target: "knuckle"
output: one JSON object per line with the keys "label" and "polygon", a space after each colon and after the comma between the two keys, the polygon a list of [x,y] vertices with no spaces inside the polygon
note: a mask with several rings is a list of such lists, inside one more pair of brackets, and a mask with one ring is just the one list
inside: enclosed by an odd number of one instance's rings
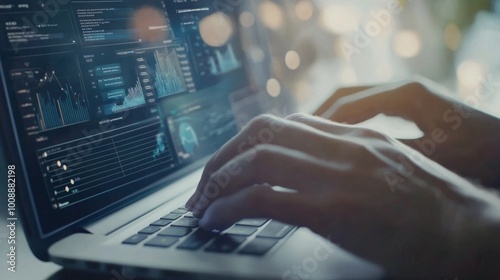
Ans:
{"label": "knuckle", "polygon": [[427,88],[422,82],[416,81],[411,81],[413,82],[409,82],[405,87],[407,87],[411,92],[415,93],[419,93],[423,92],[427,90]]}
{"label": "knuckle", "polygon": [[263,161],[267,159],[271,156],[273,155],[273,146],[268,144],[260,144],[256,146],[255,147],[255,157],[257,161]]}
{"label": "knuckle", "polygon": [[272,115],[266,114],[262,114],[264,115],[260,115],[251,120],[249,126],[251,131],[257,131],[262,128],[269,125],[272,122],[277,120],[278,118]]}
{"label": "knuckle", "polygon": [[306,120],[310,118],[310,115],[309,115],[305,113],[294,113],[294,114],[287,116],[286,119],[292,121],[299,121]]}
{"label": "knuckle", "polygon": [[361,135],[366,138],[374,139],[379,140],[387,140],[387,136],[384,134],[378,131],[372,129],[368,129],[366,128],[362,130]]}

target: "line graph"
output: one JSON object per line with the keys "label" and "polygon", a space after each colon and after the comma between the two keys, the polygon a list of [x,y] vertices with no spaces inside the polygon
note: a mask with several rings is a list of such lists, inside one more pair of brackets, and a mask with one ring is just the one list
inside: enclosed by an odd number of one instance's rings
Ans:
{"label": "line graph", "polygon": [[44,78],[40,79],[39,88],[44,89],[48,87],[52,88],[54,81],[61,91],[59,92],[47,89],[44,93],[43,89],[35,93],[38,111],[39,112],[37,117],[42,131],[85,121],[89,120],[89,114],[85,98],[73,89],[72,85],[69,83],[62,84],[54,70],[50,73],[45,73]]}
{"label": "line graph", "polygon": [[64,54],[59,54],[50,56],[27,57],[14,60],[14,67],[10,74],[13,83],[21,113],[24,121],[25,128],[29,135],[83,122],[90,120],[90,116],[87,97],[83,90],[79,73],[78,63],[75,58],[70,55]]}

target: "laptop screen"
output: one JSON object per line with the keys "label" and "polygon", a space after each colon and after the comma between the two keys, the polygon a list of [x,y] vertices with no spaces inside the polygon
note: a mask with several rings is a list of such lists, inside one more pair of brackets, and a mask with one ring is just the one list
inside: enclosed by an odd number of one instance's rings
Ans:
{"label": "laptop screen", "polygon": [[233,101],[250,92],[239,32],[236,1],[187,0],[121,0],[95,1],[44,0],[0,1],[0,42],[3,85],[22,158],[29,176],[28,185],[42,235],[47,236],[119,201],[143,189],[162,178],[188,166],[214,152],[238,131]]}

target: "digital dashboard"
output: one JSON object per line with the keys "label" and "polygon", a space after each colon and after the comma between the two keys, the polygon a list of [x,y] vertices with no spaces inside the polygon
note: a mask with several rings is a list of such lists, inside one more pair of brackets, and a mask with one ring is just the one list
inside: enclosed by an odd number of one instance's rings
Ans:
{"label": "digital dashboard", "polygon": [[[212,0],[156,0],[136,1],[132,0],[86,1],[53,0],[45,1],[0,1],[0,35],[2,78],[26,168],[29,172],[29,185],[32,199],[38,214],[52,219],[45,219],[39,225],[41,233],[48,234],[80,220],[147,187],[154,182],[214,152],[238,131],[231,95],[246,95],[250,91],[237,22],[238,8],[221,12]],[[226,37],[210,42],[210,24],[216,22],[214,27],[226,27]]]}

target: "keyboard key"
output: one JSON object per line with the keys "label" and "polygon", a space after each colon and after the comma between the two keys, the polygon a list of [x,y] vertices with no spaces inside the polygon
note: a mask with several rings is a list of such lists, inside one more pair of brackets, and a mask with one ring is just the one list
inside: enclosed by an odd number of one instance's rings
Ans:
{"label": "keyboard key", "polygon": [[151,234],[155,233],[160,230],[161,230],[161,227],[153,226],[149,226],[145,228],[138,232],[141,234]]}
{"label": "keyboard key", "polygon": [[183,227],[187,227],[194,228],[198,227],[198,219],[194,218],[183,218],[177,221],[172,224],[174,226]]}
{"label": "keyboard key", "polygon": [[264,228],[257,236],[259,237],[278,238],[282,238],[286,236],[293,228],[293,226],[276,221],[273,220],[267,225]]}
{"label": "keyboard key", "polygon": [[143,244],[146,246],[163,248],[167,248],[171,246],[178,241],[178,238],[171,237],[165,236],[158,236]]}
{"label": "keyboard key", "polygon": [[190,233],[193,230],[191,229],[192,228],[171,226],[160,232],[158,235],[163,236],[182,237]]}
{"label": "keyboard key", "polygon": [[175,220],[181,217],[183,215],[179,214],[175,214],[169,213],[171,214],[168,214],[162,217],[161,219],[170,220]]}
{"label": "keyboard key", "polygon": [[182,214],[180,215],[185,214],[188,212],[186,209],[182,208],[179,208],[171,212],[171,214]]}
{"label": "keyboard key", "polygon": [[190,213],[187,213],[184,217],[190,218],[194,218],[194,214],[192,212],[188,212]]}
{"label": "keyboard key", "polygon": [[235,235],[249,236],[253,234],[257,231],[257,227],[253,227],[236,225],[229,229],[225,232],[226,234]]}
{"label": "keyboard key", "polygon": [[221,235],[212,242],[205,250],[211,252],[226,253],[230,253],[237,249],[246,239],[246,237],[240,236]]}
{"label": "keyboard key", "polygon": [[148,238],[148,235],[144,234],[136,234],[123,241],[122,244],[135,245],[141,242],[147,238]]}
{"label": "keyboard key", "polygon": [[173,221],[171,220],[167,220],[162,219],[158,220],[150,224],[150,226],[156,226],[163,227],[168,225]]}
{"label": "keyboard key", "polygon": [[256,219],[244,219],[237,223],[235,224],[239,225],[250,226],[256,227],[259,227],[265,224],[269,219],[258,218]]}
{"label": "keyboard key", "polygon": [[253,240],[240,251],[240,254],[254,255],[259,256],[265,255],[271,248],[277,244],[279,240],[278,239],[270,238],[256,238]]}
{"label": "keyboard key", "polygon": [[182,243],[177,247],[178,249],[191,250],[197,250],[204,246],[204,245],[217,236],[219,235],[217,234],[212,232],[206,231],[202,229],[199,229],[190,236]]}

